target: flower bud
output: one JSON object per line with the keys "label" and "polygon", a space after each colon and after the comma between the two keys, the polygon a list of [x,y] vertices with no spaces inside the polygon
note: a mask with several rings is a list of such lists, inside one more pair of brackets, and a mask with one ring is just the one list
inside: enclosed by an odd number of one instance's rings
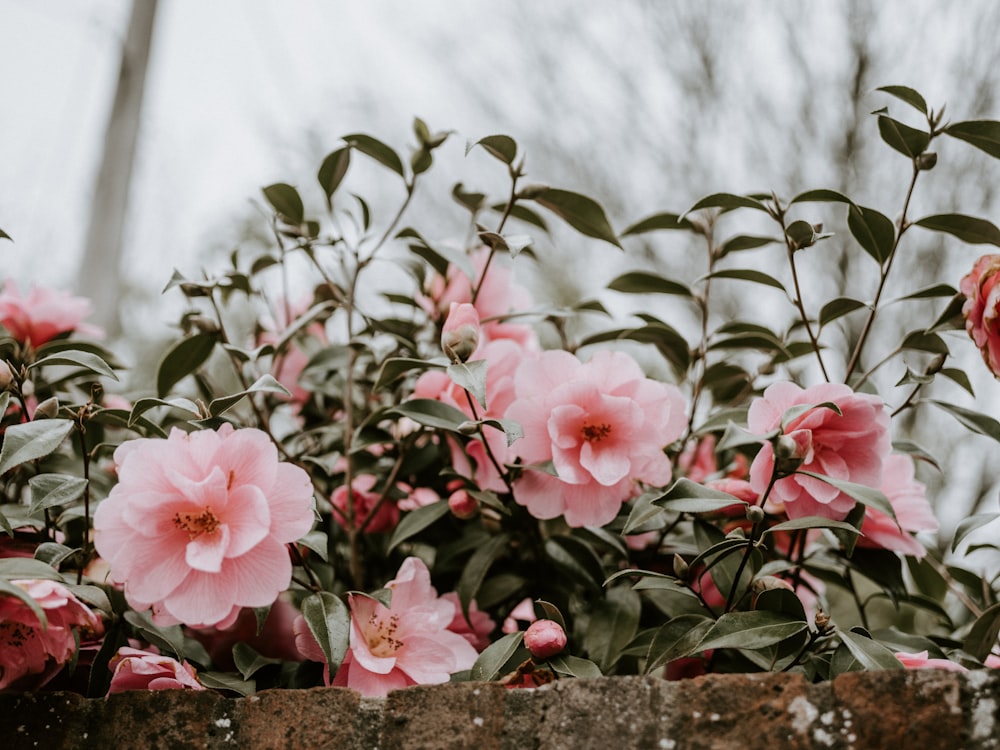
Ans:
{"label": "flower bud", "polygon": [[817,628],[821,633],[826,631],[830,627],[831,619],[829,615],[822,611],[818,611],[815,616],[815,624]]}
{"label": "flower bud", "polygon": [[33,419],[55,418],[58,412],[59,406],[59,402],[57,397],[53,396],[37,405],[34,411]]}
{"label": "flower bud", "polygon": [[673,557],[672,566],[674,575],[679,579],[683,581],[687,581],[690,570],[688,563],[680,555],[675,553]]}
{"label": "flower bud", "polygon": [[746,508],[746,517],[749,522],[756,524],[762,522],[765,517],[765,512],[760,506],[754,505],[748,505]]}
{"label": "flower bud", "polygon": [[449,313],[442,330],[441,341],[441,348],[453,363],[466,362],[476,349],[478,345],[480,336],[480,323],[478,313],[472,304],[451,302]]}
{"label": "flower bud", "polygon": [[471,518],[476,514],[478,510],[479,502],[464,489],[459,489],[450,495],[448,499],[449,508],[452,514],[457,518],[464,520]]}
{"label": "flower bud", "polygon": [[937,162],[937,154],[934,152],[926,152],[916,156],[915,163],[918,169],[924,171],[933,169]]}
{"label": "flower bud", "polygon": [[533,657],[539,659],[547,659],[561,652],[567,644],[567,637],[561,625],[553,620],[541,619],[532,623],[524,633],[524,644]]}
{"label": "flower bud", "polygon": [[0,390],[6,390],[10,385],[13,379],[12,371],[6,361],[0,360]]}

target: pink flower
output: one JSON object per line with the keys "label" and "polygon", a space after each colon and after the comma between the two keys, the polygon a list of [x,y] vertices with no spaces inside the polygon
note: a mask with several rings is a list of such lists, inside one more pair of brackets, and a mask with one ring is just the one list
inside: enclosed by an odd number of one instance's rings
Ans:
{"label": "pink flower", "polygon": [[[484,247],[471,254],[477,282],[486,273],[474,305],[482,322],[482,336],[488,340],[512,339],[524,346],[537,348],[537,338],[531,327],[524,324],[505,322],[501,318],[515,312],[522,312],[533,306],[533,299],[526,289],[516,283],[510,268],[503,266],[496,257],[486,266],[491,252]],[[458,266],[453,265],[448,268],[446,280],[439,276],[432,277],[427,295],[419,301],[435,319],[442,318],[452,303],[472,303],[472,281]]]}
{"label": "pink flower", "polygon": [[534,610],[533,602],[531,598],[525,598],[518,603],[511,611],[502,623],[502,631],[506,634],[517,632],[520,628],[520,623],[523,622],[529,624],[537,619]]}
{"label": "pink flower", "polygon": [[452,302],[450,308],[448,316],[442,329],[441,340],[441,348],[453,363],[467,362],[480,344],[480,322],[478,313],[472,304]]}
{"label": "pink flower", "polygon": [[962,672],[969,671],[964,667],[957,663],[947,659],[935,658],[928,658],[928,650],[916,653],[896,652],[897,659],[903,664],[906,669],[916,669],[933,668]]}
{"label": "pink flower", "polygon": [[478,651],[483,651],[490,643],[490,635],[497,625],[487,614],[479,610],[475,600],[471,601],[469,607],[469,617],[468,621],[462,611],[458,594],[454,592],[445,593],[441,598],[455,605],[455,614],[447,629],[462,636]]}
{"label": "pink flower", "polygon": [[[782,382],[769,386],[763,396],[751,402],[747,422],[751,432],[762,435],[781,426],[786,412],[797,405],[817,405],[828,402],[836,404],[841,414],[827,407],[813,408],[793,418],[784,426],[782,440],[795,451],[785,459],[798,462],[798,469],[876,488],[880,486],[883,461],[890,451],[889,417],[881,400],[875,396],[856,393],[846,385],[822,384],[803,389],[794,383]],[[836,520],[843,519],[854,507],[856,501],[824,481],[798,473],[778,479],[768,500],[783,504],[788,517],[820,516]],[[765,442],[750,467],[750,481],[754,490],[760,494],[767,489],[775,464],[774,448],[770,442]]]}
{"label": "pink flower", "polygon": [[561,625],[553,620],[545,619],[538,619],[529,626],[524,635],[524,644],[533,657],[539,659],[547,659],[561,652],[567,644],[567,636]]}
{"label": "pink flower", "polygon": [[278,460],[276,449],[264,432],[254,429],[235,430],[228,423],[215,431],[206,430],[188,434],[174,428],[167,439],[139,439],[122,444],[114,453],[119,482],[94,514],[95,546],[111,567],[110,580],[124,585],[126,599],[137,611],[151,608],[159,623],[225,627],[234,621],[241,607],[269,606],[290,583],[291,563],[285,545],[302,537],[313,524],[312,484],[303,469]]}
{"label": "pink flower", "polygon": [[0,322],[17,342],[38,347],[61,334],[76,331],[84,335],[99,336],[103,333],[100,329],[82,322],[92,311],[90,300],[71,295],[67,292],[33,286],[27,295],[23,295],[15,281],[7,280],[0,292]]}
{"label": "pink flower", "polygon": [[14,689],[18,690],[37,689],[51,680],[72,657],[78,645],[73,631],[81,631],[90,635],[99,635],[102,629],[100,620],[62,584],[51,580],[14,580],[9,582],[26,592],[44,612],[46,620],[45,626],[23,600],[11,595],[0,596],[0,690]]}
{"label": "pink flower", "polygon": [[129,647],[121,647],[109,663],[109,668],[114,672],[107,695],[130,690],[158,690],[181,689],[206,690],[196,678],[196,670],[188,662],[181,663],[172,658]]}
{"label": "pink flower", "polygon": [[1000,292],[997,288],[997,273],[1000,269],[1000,255],[993,254],[980,257],[973,268],[960,282],[960,291],[966,298],[962,311],[965,318],[967,331],[979,349],[986,365],[995,376],[1000,377],[1000,329],[997,325],[997,319],[1000,312]]}
{"label": "pink flower", "polygon": [[925,485],[915,480],[913,459],[905,454],[892,454],[886,458],[883,468],[882,490],[889,500],[896,514],[896,520],[873,508],[867,507],[861,531],[862,535],[857,541],[858,546],[876,547],[901,552],[919,559],[925,556],[927,550],[909,532],[932,531],[938,530],[938,522],[925,495]]}
{"label": "pink flower", "polygon": [[362,595],[350,594],[351,630],[347,654],[332,684],[352,688],[367,696],[385,696],[389,691],[417,684],[438,684],[447,682],[452,673],[471,668],[477,657],[477,652],[465,637],[448,629],[455,616],[456,604],[440,596],[431,585],[429,571],[419,558],[411,557],[404,561],[395,579],[385,586],[392,591],[391,606],[387,608],[375,599]]}
{"label": "pink flower", "polygon": [[479,504],[478,500],[463,489],[459,489],[450,495],[448,499],[449,509],[454,516],[462,520],[466,520],[475,516],[479,508]]}
{"label": "pink flower", "polygon": [[518,398],[508,409],[505,416],[521,424],[525,436],[512,447],[527,465],[551,462],[556,474],[527,469],[515,485],[515,499],[537,518],[546,519],[563,515],[570,526],[604,525],[614,518],[623,502],[631,496],[636,481],[662,486],[671,479],[671,466],[663,448],[682,435],[686,422],[683,396],[676,387],[648,379],[630,356],[621,352],[600,351],[585,364],[566,351],[546,351],[536,359],[523,362],[514,378]]}
{"label": "pink flower", "polygon": [[[377,481],[376,476],[364,474],[354,478],[351,484],[351,496],[353,500],[354,528],[361,529],[366,518],[374,511],[374,515],[363,530],[368,533],[378,533],[392,530],[399,522],[399,507],[391,500],[386,500],[380,503],[381,493],[373,491]],[[349,499],[346,485],[341,485],[332,493],[331,504],[341,512],[335,516],[340,523],[346,526],[349,515]]]}

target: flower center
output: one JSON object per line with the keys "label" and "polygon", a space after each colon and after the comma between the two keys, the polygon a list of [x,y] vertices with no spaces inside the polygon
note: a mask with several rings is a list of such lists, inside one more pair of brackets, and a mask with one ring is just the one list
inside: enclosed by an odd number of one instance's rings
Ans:
{"label": "flower center", "polygon": [[188,533],[189,539],[193,540],[204,534],[213,534],[220,525],[220,521],[208,505],[201,513],[176,513],[174,519],[174,523],[176,527]]}
{"label": "flower center", "polygon": [[386,621],[379,618],[373,613],[369,618],[368,623],[371,627],[367,630],[366,638],[369,649],[374,656],[381,657],[389,657],[394,655],[396,651],[404,645],[402,641],[394,637],[398,627],[398,615],[391,615]]}
{"label": "flower center", "polygon": [[612,430],[611,426],[606,423],[601,423],[595,425],[584,423],[581,432],[583,437],[587,442],[592,443],[600,442],[605,438],[609,436]]}

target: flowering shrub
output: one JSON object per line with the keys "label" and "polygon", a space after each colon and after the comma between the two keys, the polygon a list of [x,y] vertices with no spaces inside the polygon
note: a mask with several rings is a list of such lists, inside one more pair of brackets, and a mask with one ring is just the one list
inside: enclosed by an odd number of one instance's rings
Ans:
{"label": "flowering shrub", "polygon": [[[953,555],[969,534],[1000,515],[982,512],[959,523],[949,553],[926,491],[938,463],[913,433],[911,416],[942,411],[973,432],[1000,442],[1000,423],[948,395],[973,390],[967,374],[949,362],[953,349],[980,349],[987,368],[999,374],[994,284],[1000,255],[984,255],[965,276],[884,300],[920,227],[953,242],[1000,245],[1000,228],[959,212],[911,217],[910,196],[938,160],[930,145],[957,140],[997,158],[1000,121],[945,122],[913,89],[891,85],[880,90],[919,119],[917,127],[876,111],[877,132],[911,169],[898,220],[831,189],[813,189],[791,196],[715,193],[679,213],[657,212],[617,233],[599,202],[576,192],[526,182],[517,143],[495,134],[469,144],[467,153],[505,172],[510,184],[499,201],[456,184],[452,211],[467,224],[465,247],[406,223],[413,199],[449,137],[416,120],[410,161],[371,135],[349,134],[318,168],[318,194],[280,183],[264,188],[274,246],[238,249],[217,275],[194,278],[178,270],[166,288],[187,300],[177,339],[163,352],[154,383],[116,384],[123,367],[111,350],[87,339],[85,302],[44,289],[22,296],[11,281],[0,295],[0,407],[3,541],[0,545],[0,688],[21,689],[52,679],[95,696],[123,689],[209,688],[247,694],[262,688],[344,685],[374,696],[411,685],[472,679],[530,688],[558,678],[641,673],[671,678],[708,672],[785,671],[820,680],[859,669],[993,666],[1000,660],[998,587]],[[607,283],[607,297],[566,307],[547,306],[519,284],[536,257],[570,231],[608,248],[624,271]],[[829,299],[800,266],[823,248],[854,254],[869,268]],[[359,158],[404,190],[401,204],[389,215],[346,189]],[[661,257],[651,270],[623,251],[644,242],[647,249],[702,248],[698,272]],[[739,288],[756,292],[746,319],[722,319]],[[326,206],[306,209],[312,193]]]}

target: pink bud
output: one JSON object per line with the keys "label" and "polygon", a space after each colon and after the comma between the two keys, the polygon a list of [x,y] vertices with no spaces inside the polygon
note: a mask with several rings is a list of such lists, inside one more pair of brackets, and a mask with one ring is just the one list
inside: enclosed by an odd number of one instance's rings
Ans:
{"label": "pink bud", "polygon": [[479,502],[464,489],[459,489],[450,495],[448,499],[448,504],[451,511],[454,516],[463,520],[471,518],[477,513]]}
{"label": "pink bud", "polygon": [[11,369],[5,361],[0,360],[0,390],[4,390],[9,386],[12,381],[13,377]]}
{"label": "pink bud", "polygon": [[557,622],[547,619],[540,619],[532,623],[524,633],[524,644],[534,658],[543,659],[550,658],[563,650],[567,643],[567,637],[562,627]]}
{"label": "pink bud", "polygon": [[453,363],[466,362],[478,346],[480,335],[480,324],[478,312],[472,304],[451,302],[449,313],[442,330],[441,343],[442,349]]}

